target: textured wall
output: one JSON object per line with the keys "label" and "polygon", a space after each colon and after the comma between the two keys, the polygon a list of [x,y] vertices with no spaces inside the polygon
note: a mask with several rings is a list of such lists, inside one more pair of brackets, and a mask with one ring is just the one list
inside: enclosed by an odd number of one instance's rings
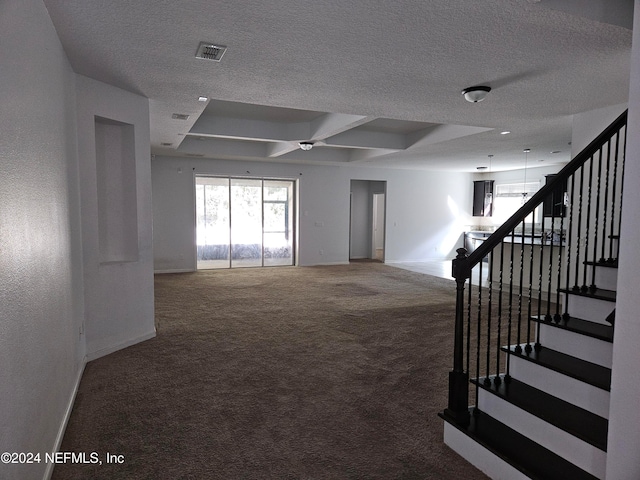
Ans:
{"label": "textured wall", "polygon": [[[0,182],[0,452],[49,452],[53,449],[80,373],[84,354],[84,341],[80,333],[82,322],[82,280],[77,163],[75,148],[75,122],[74,77],[43,3],[38,0],[3,0],[0,4],[0,106],[0,162],[2,169]],[[30,465],[0,464],[0,479],[35,479],[43,477],[47,464]]]}
{"label": "textured wall", "polygon": [[[82,225],[87,357],[91,360],[155,335],[153,291],[152,226],[149,120],[148,99],[82,76],[76,76],[77,101],[78,153],[82,161],[79,168],[82,206]],[[100,232],[100,206],[98,190],[104,179],[99,177],[98,158],[96,151],[96,117],[133,126],[133,165],[129,173],[113,177],[108,187],[131,199],[123,206],[121,226],[114,226],[108,234],[117,237],[134,235],[137,248],[135,254],[128,253],[121,261],[104,261],[100,246],[105,234]],[[121,149],[116,137],[111,148]]]}

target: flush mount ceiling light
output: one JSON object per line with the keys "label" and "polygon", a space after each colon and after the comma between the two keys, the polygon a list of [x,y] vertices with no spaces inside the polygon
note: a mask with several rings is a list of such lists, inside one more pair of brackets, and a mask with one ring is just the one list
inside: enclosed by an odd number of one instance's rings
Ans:
{"label": "flush mount ceiling light", "polygon": [[314,142],[299,142],[299,146],[301,150],[307,151],[311,150],[314,144],[312,143]]}
{"label": "flush mount ceiling light", "polygon": [[206,102],[208,101],[208,97],[206,96],[199,96],[198,99],[199,102]]}
{"label": "flush mount ceiling light", "polygon": [[489,92],[491,91],[491,88],[487,86],[476,86],[472,87],[466,88],[461,92],[467,101],[472,103],[476,103],[484,100]]}

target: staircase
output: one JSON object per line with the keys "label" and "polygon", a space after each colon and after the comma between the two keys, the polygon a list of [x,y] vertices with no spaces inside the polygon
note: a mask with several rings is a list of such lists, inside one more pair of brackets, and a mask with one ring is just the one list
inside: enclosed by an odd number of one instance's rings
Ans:
{"label": "staircase", "polygon": [[[449,377],[449,406],[440,415],[445,421],[444,442],[493,479],[605,479],[607,439],[618,260],[618,249],[626,125],[626,111],[472,254],[460,248],[453,266],[453,275],[457,282],[454,362]],[[524,221],[533,212],[533,219]]]}

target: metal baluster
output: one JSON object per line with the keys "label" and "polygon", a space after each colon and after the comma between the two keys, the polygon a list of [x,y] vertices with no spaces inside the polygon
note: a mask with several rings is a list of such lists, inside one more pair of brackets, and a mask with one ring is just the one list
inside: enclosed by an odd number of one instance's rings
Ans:
{"label": "metal baluster", "polygon": [[[479,263],[478,280],[478,290],[477,313],[477,331],[476,354],[476,370],[475,377],[478,382],[480,378],[480,364],[481,354],[480,350],[481,346],[481,339],[482,307],[482,266],[483,262],[482,259]],[[476,385],[475,394],[475,401],[476,409],[474,409],[474,413],[477,409],[478,403],[478,389]]]}
{"label": "metal baluster", "polygon": [[[596,269],[595,264],[597,256],[598,234],[598,229],[600,213],[600,204],[601,182],[602,161],[603,153],[603,149],[599,148],[599,161],[597,173],[597,184],[596,205],[594,225],[593,264],[591,270],[591,284],[589,287],[589,292],[595,292],[597,288],[595,284],[595,275]],[[607,144],[607,158],[610,158],[610,140]],[[604,236],[602,242],[604,246]],[[604,209],[606,212],[606,207]]]}
{"label": "metal baluster", "polygon": [[[590,238],[589,237],[591,218],[591,206],[593,175],[593,169],[594,157],[592,156],[589,160],[589,178],[587,190],[587,210],[585,226],[585,239],[584,258],[585,262],[588,261],[589,243]],[[583,282],[581,288],[581,292],[585,293],[589,290],[587,283],[587,272],[586,265],[583,264]]]}
{"label": "metal baluster", "polygon": [[[513,295],[514,255],[515,230],[511,230],[511,235],[510,269],[509,294],[508,317],[508,348],[510,348],[512,344],[512,329],[513,307]],[[505,379],[505,383],[509,383],[511,378],[510,375],[510,355],[507,355],[507,365]]]}
{"label": "metal baluster", "polygon": [[529,259],[529,270],[528,289],[527,312],[527,342],[525,348],[526,353],[531,353],[532,349],[531,340],[531,327],[532,305],[533,268],[534,235],[535,233],[535,209],[531,216],[531,239]]}
{"label": "metal baluster", "polygon": [[584,164],[580,169],[580,187],[578,201],[578,217],[576,233],[576,252],[575,263],[576,261],[575,270],[575,283],[572,289],[574,291],[580,291],[579,282],[579,273],[580,253],[581,233],[582,205],[583,201],[582,199],[583,195],[584,179]]}
{"label": "metal baluster", "polygon": [[[605,241],[607,229],[607,208],[609,195],[610,173],[611,157],[608,155],[606,165],[605,185],[604,204],[603,229],[603,236],[601,255],[599,262],[602,263],[606,262],[605,251],[605,247],[606,241]],[[611,196],[612,213],[611,220],[611,226],[612,232],[614,227],[615,203],[615,174],[614,176],[614,190]],[[616,168],[618,145],[618,136],[616,136],[616,157],[614,160],[614,168]],[[611,247],[611,239],[608,240]]]}
{"label": "metal baluster", "polygon": [[[620,192],[620,202],[618,222],[618,238],[615,258],[611,258],[610,260],[612,263],[618,261],[619,255],[620,244],[619,237],[621,230],[621,218],[623,198],[623,193],[624,183],[625,182],[621,181]],[[624,141],[624,146],[622,150],[622,164],[621,179],[624,178],[624,174],[626,161],[626,153],[627,131],[627,125],[625,124],[624,128],[625,132]]]}
{"label": "metal baluster", "polygon": [[466,348],[467,352],[466,363],[466,373],[470,374],[471,339],[471,319],[472,297],[472,284],[473,286],[472,277],[473,275],[471,270],[469,280],[468,296],[467,309],[467,335]]}
{"label": "metal baluster", "polygon": [[500,257],[499,280],[499,288],[498,307],[497,318],[498,316],[497,335],[498,343],[496,346],[496,376],[493,383],[497,386],[501,384],[500,369],[500,343],[502,342],[501,338],[502,316],[502,306],[503,282],[504,240],[500,243]]}
{"label": "metal baluster", "polygon": [[554,316],[554,320],[557,324],[561,321],[560,308],[560,292],[561,284],[562,262],[563,247],[568,249],[564,237],[564,220],[566,212],[565,197],[566,193],[564,191],[563,194],[562,205],[560,211],[561,214],[560,219],[559,246],[558,247],[557,277],[556,294],[556,307]]}
{"label": "metal baluster", "polygon": [[547,280],[547,296],[546,307],[545,322],[552,322],[551,309],[551,295],[552,289],[551,285],[552,277],[552,263],[554,248],[553,238],[555,222],[555,211],[554,196],[551,192],[551,202],[552,206],[551,213],[551,231],[549,253],[548,277]]}
{"label": "metal baluster", "polygon": [[491,384],[490,375],[490,362],[491,340],[491,329],[492,307],[492,292],[493,270],[493,250],[490,250],[488,257],[488,286],[487,329],[487,341],[486,364],[486,376],[484,382],[485,386],[489,386]]}
{"label": "metal baluster", "polygon": [[542,302],[543,280],[543,269],[544,265],[543,261],[545,249],[544,221],[544,216],[542,222],[542,229],[543,231],[540,244],[539,272],[538,277],[538,292],[537,313],[538,317],[542,319]]}
{"label": "metal baluster", "polygon": [[521,334],[522,322],[522,308],[523,286],[524,260],[525,232],[525,221],[522,219],[521,245],[520,243],[520,272],[519,277],[518,300],[518,313],[517,334],[517,338],[516,351],[518,354],[522,352],[522,346],[521,348],[522,338]]}
{"label": "metal baluster", "polygon": [[[569,226],[567,234],[567,243],[565,248],[567,260],[566,279],[566,291],[568,292],[570,287],[571,267],[571,248],[573,224],[573,218],[575,191],[575,173],[571,175],[571,188],[570,186],[571,195],[569,201]],[[568,312],[568,302],[565,297],[563,319],[568,322],[570,316]]]}

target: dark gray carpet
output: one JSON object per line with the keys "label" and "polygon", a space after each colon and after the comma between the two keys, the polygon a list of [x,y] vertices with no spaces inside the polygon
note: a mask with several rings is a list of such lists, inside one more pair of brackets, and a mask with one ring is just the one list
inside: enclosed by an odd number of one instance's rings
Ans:
{"label": "dark gray carpet", "polygon": [[358,263],[344,266],[243,269],[156,276],[156,313],[158,337],[87,364],[61,450],[66,451],[124,454],[124,465],[57,465],[52,479],[480,479],[487,478],[442,444],[443,426],[436,414],[446,406],[447,377],[451,364],[455,282],[410,272],[377,263]]}

